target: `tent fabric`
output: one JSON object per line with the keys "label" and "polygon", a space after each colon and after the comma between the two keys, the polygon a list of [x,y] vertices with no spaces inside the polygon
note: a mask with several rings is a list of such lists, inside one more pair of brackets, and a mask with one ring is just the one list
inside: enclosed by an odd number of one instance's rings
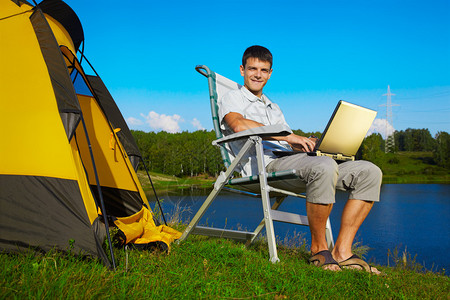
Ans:
{"label": "tent fabric", "polygon": [[[105,200],[105,206],[108,214],[119,217],[124,217],[135,213],[141,209],[143,205],[142,199],[141,199],[138,191],[123,190],[121,189],[113,188],[102,186],[101,188],[102,194]],[[93,193],[96,199],[98,195],[97,189],[95,189],[95,185],[90,185]]]}
{"label": "tent fabric", "polygon": [[[20,9],[13,2],[3,1],[0,5],[0,30],[2,34],[0,62],[0,125],[2,129],[0,133],[0,174],[42,176],[77,180],[78,173],[73,166],[68,166],[67,161],[72,160],[72,152],[59,112],[58,105],[49,72],[33,27],[29,19],[31,12],[20,14],[24,11],[30,11],[23,4]],[[14,17],[5,17],[4,13],[9,13]]]}
{"label": "tent fabric", "polygon": [[[110,213],[116,216],[121,216],[133,214],[140,210],[143,204],[148,205],[144,192],[140,190],[140,185],[133,169],[123,150],[115,132],[111,128],[105,114],[94,97],[90,96],[78,95],[79,102],[83,110],[83,114],[87,127],[88,133],[92,140],[92,147],[96,149],[94,153],[94,157],[98,170],[98,174],[101,179],[100,184],[107,209],[114,209]],[[89,180],[89,182],[96,196],[97,194],[95,187],[96,185],[94,170],[89,158],[89,149],[83,128],[79,127],[76,133],[76,139]]]}
{"label": "tent fabric", "polygon": [[[37,176],[0,175],[0,200],[2,213],[0,220],[0,248],[11,250],[20,249],[25,250],[29,247],[35,247],[43,251],[50,251],[57,243],[64,251],[72,247],[74,252],[90,255],[96,255],[100,250],[94,242],[96,235],[88,217],[82,200],[77,181],[64,179]],[[72,245],[71,240],[75,241]]]}
{"label": "tent fabric", "polygon": [[47,66],[58,105],[59,110],[69,141],[72,137],[75,129],[80,121],[80,116],[81,110],[76,97],[75,90],[72,83],[66,66],[57,42],[47,21],[41,10],[35,10],[30,17],[31,22],[35,31],[45,61]]}
{"label": "tent fabric", "polygon": [[84,40],[84,34],[82,26],[80,20],[76,14],[67,4],[60,0],[45,0],[38,4],[39,8],[46,14],[52,17],[60,23],[69,33],[74,45],[76,51],[78,50],[81,44]]}
{"label": "tent fabric", "polygon": [[[68,64],[69,69],[73,72],[79,72],[75,75],[78,81],[82,81],[78,78],[82,77],[84,80],[81,93],[83,95],[90,94],[88,95],[93,95],[104,112],[113,129],[121,129],[118,132],[118,136],[121,143],[125,149],[128,156],[135,170],[137,170],[140,160],[142,156],[125,120],[117,105],[100,77],[98,76],[89,75],[85,74],[77,59],[71,50],[64,46],[60,46],[61,50]],[[86,89],[89,89],[88,94]]]}
{"label": "tent fabric", "polygon": [[103,82],[100,77],[97,76],[87,75],[87,80],[93,89],[96,96],[97,96],[100,105],[105,112],[108,117],[108,119],[114,129],[118,128],[122,129],[117,134],[131,161],[136,171],[139,161],[142,156],[128,126],[125,121],[117,105]]}
{"label": "tent fabric", "polygon": [[24,0],[10,0],[13,2],[17,5],[19,6],[23,3],[28,5],[31,6],[31,5],[28,1]]}

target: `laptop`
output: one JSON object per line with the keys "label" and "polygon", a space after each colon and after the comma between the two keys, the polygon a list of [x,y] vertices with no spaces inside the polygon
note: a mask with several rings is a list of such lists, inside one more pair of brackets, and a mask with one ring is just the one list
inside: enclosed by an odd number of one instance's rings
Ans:
{"label": "laptop", "polygon": [[[329,156],[337,160],[345,161],[353,159],[376,116],[377,112],[342,100],[340,100],[337,105],[321,137],[318,141],[313,152],[307,152],[310,156]],[[298,151],[273,151],[279,157],[299,153]]]}

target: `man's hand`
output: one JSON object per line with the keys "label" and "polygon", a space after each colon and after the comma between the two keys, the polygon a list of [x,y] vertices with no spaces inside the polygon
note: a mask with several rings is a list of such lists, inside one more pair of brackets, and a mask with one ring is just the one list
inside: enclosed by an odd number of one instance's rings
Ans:
{"label": "man's hand", "polygon": [[309,138],[301,136],[295,135],[297,134],[291,134],[287,136],[286,137],[286,141],[290,144],[293,149],[297,151],[310,152],[314,150],[316,142],[317,142],[317,138]]}

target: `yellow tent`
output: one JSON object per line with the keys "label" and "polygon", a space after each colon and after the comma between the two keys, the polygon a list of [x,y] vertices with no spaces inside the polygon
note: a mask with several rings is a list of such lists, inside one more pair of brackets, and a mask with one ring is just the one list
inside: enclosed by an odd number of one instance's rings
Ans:
{"label": "yellow tent", "polygon": [[[45,0],[34,7],[26,1],[14,0],[0,0],[0,215],[0,248],[4,251],[20,251],[29,248],[44,252],[54,248],[65,250],[71,247],[71,251],[102,258],[107,265],[109,261],[101,245],[107,236],[109,243],[108,220],[114,222],[125,234],[131,230],[123,225],[137,223],[143,232],[133,232],[133,242],[139,244],[163,241],[167,246],[180,236],[179,232],[159,224],[151,216],[150,206],[135,173],[141,156],[134,140],[116,104],[98,75],[86,75],[77,58],[76,54],[84,39],[81,23],[72,9],[60,0]],[[110,256],[115,266],[112,250]]]}

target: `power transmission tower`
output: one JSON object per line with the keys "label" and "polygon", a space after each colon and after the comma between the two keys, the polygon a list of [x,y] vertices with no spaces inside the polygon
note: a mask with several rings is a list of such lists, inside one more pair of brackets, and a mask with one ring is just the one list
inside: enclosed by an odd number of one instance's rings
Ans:
{"label": "power transmission tower", "polygon": [[392,104],[391,100],[391,96],[393,96],[396,94],[392,94],[390,90],[390,86],[388,84],[387,93],[382,95],[387,97],[387,103],[379,106],[386,106],[386,117],[385,138],[385,153],[391,152],[395,152],[395,147],[394,130],[390,131],[389,129],[389,125],[391,125],[393,130],[394,129],[393,124],[393,119],[392,106],[399,106],[396,104]]}

